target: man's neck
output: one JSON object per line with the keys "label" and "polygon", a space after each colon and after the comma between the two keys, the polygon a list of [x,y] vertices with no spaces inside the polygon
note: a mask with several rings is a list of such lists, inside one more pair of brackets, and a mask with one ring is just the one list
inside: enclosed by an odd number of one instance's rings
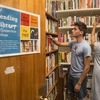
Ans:
{"label": "man's neck", "polygon": [[80,37],[76,37],[77,42],[81,42],[85,39],[84,38],[83,36],[78,36]]}

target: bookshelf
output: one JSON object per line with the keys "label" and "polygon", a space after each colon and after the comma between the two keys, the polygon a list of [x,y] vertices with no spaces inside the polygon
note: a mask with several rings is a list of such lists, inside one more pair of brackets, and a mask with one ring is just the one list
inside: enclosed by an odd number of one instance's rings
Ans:
{"label": "bookshelf", "polygon": [[[45,45],[46,49],[45,47],[46,51],[45,49],[46,60],[45,63],[46,61],[45,67],[46,71],[45,69],[46,73],[46,98],[49,100],[49,99],[52,100],[58,100],[58,93],[59,95],[58,87],[59,79],[58,60],[58,46],[57,46],[50,40],[49,35],[51,35],[56,39],[58,39],[58,21],[55,17],[55,13],[54,8],[52,11],[52,8],[53,7],[55,2],[54,2],[50,0],[46,0],[46,5],[45,20],[46,18],[45,25],[46,29],[44,30],[46,30],[45,35],[45,41],[46,39],[45,43],[46,47]],[[51,7],[51,4],[52,2],[52,6]]]}
{"label": "bookshelf", "polygon": [[[77,21],[84,21],[82,22],[86,23],[88,30],[87,29],[87,34],[88,36],[84,38],[90,43],[91,46],[91,42],[90,40],[92,28],[93,27],[92,25],[95,20],[100,20],[100,14],[97,12],[100,12],[100,2],[97,0],[90,0],[90,2],[87,1],[89,0],[82,0],[84,1],[80,0],[56,0],[56,4],[57,6],[56,10],[56,14],[58,21],[58,25],[59,25],[58,27],[60,35],[59,33],[58,36],[58,40],[61,42],[67,42],[71,40],[70,36],[69,38],[70,33],[73,28],[72,23],[76,22]],[[65,52],[70,52],[70,49],[67,47],[63,48],[65,47],[59,47],[59,55],[60,53],[59,61],[59,65],[68,67],[69,66],[70,68],[70,62],[68,62],[64,56],[66,55],[67,57],[69,56],[65,54],[67,53]],[[91,83],[93,68],[93,58],[91,59],[91,63],[90,65],[91,67],[89,72],[88,75],[89,80],[88,81],[87,89],[90,89],[91,87]],[[96,29],[97,31],[100,27],[100,25],[98,25]],[[64,38],[65,35],[62,34],[66,34],[66,38],[65,36]],[[59,7],[58,5],[59,3]],[[76,2],[73,2],[74,1]],[[93,52],[93,49],[92,50]]]}
{"label": "bookshelf", "polygon": [[68,77],[68,72],[63,72],[60,77],[59,79],[59,83],[61,87],[58,89],[60,89],[59,93],[60,91],[59,96],[59,100],[66,100],[67,96],[68,96],[67,92],[68,88],[67,85],[68,81],[67,83],[68,78],[67,75]]}
{"label": "bookshelf", "polygon": [[98,13],[100,10],[100,8],[85,8],[81,9],[72,9],[64,10],[60,10],[56,11],[57,17],[58,18],[60,18],[68,16],[75,16],[73,15],[82,16],[89,16],[87,15],[91,16],[94,15],[98,15]]}

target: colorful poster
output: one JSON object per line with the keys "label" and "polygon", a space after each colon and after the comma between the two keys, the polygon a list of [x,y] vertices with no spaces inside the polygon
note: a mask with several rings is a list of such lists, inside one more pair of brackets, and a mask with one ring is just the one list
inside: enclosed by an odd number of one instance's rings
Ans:
{"label": "colorful poster", "polygon": [[0,6],[0,57],[9,56],[18,55],[34,53],[40,53],[40,15],[35,14],[12,8],[1,5]]}

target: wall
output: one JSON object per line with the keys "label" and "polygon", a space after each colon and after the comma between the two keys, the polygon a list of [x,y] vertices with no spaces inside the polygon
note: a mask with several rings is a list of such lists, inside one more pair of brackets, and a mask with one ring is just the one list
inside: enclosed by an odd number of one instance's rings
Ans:
{"label": "wall", "polygon": [[[45,86],[45,48],[44,50],[45,46],[45,11],[45,0],[0,0],[0,4],[3,5],[16,8],[22,10],[38,14],[40,15],[41,25],[40,24],[41,30],[40,29],[41,37],[41,53],[39,54],[21,55],[21,56],[6,57],[0,58],[0,100],[38,100],[38,89],[44,86]],[[15,73],[10,74],[6,75],[4,74],[4,70],[10,66],[14,66],[15,69]]]}

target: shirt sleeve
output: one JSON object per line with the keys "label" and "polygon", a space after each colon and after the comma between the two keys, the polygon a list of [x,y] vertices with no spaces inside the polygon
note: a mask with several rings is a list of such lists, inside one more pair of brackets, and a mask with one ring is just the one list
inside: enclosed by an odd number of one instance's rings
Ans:
{"label": "shirt sleeve", "polygon": [[69,45],[72,49],[72,47],[75,42],[75,40],[70,41],[68,43],[68,47]]}
{"label": "shirt sleeve", "polygon": [[90,56],[91,56],[91,47],[89,46],[85,46],[83,50],[84,56],[84,58]]}

